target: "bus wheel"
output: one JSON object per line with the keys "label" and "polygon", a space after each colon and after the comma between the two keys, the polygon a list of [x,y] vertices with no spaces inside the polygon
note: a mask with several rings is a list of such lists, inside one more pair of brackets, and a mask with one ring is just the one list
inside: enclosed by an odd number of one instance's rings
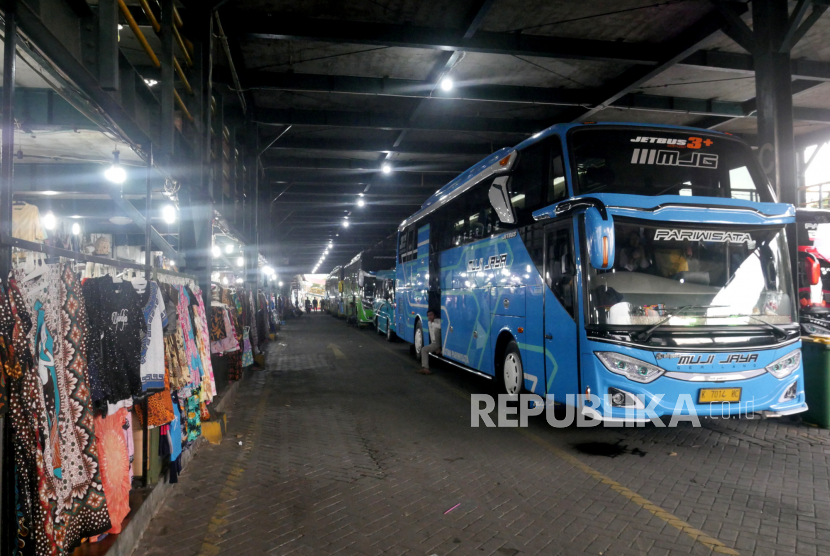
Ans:
{"label": "bus wheel", "polygon": [[507,394],[511,396],[518,396],[524,389],[524,379],[523,366],[519,349],[517,343],[512,339],[506,347],[499,371],[496,375],[498,393]]}
{"label": "bus wheel", "polygon": [[394,333],[391,329],[391,325],[389,321],[387,319],[386,340],[389,342],[393,342],[395,338],[395,334]]}
{"label": "bus wheel", "polygon": [[421,321],[417,322],[415,330],[414,343],[414,350],[416,359],[420,361],[421,357],[421,352],[423,348],[423,334]]}

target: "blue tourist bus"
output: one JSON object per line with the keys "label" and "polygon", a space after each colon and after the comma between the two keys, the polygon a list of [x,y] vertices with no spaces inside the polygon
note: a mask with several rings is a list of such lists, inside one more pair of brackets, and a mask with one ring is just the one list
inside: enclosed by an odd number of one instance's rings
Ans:
{"label": "blue tourist bus", "polygon": [[374,312],[375,326],[378,334],[386,335],[387,341],[392,341],[396,338],[395,329],[395,286],[396,270],[383,270],[375,273],[376,287],[375,285]]}
{"label": "blue tourist bus", "polygon": [[[583,414],[609,421],[631,420],[628,410],[646,405],[658,415],[671,414],[683,397],[692,401],[681,412],[707,415],[792,414],[806,410],[797,309],[785,226],[794,222],[794,207],[778,203],[749,146],[729,134],[683,127],[630,124],[557,124],[514,147],[495,152],[444,186],[398,227],[396,335],[413,344],[416,355],[428,341],[427,310],[434,310],[442,319],[442,359],[464,369],[493,379],[498,391],[512,395],[529,392],[578,407]],[[594,394],[602,400],[596,412],[584,404]]]}

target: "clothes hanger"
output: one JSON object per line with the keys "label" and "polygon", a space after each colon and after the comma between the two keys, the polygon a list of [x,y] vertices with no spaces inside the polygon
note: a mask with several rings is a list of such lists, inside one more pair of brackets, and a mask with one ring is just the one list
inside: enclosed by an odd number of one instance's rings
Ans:
{"label": "clothes hanger", "polygon": [[21,282],[28,282],[46,273],[49,269],[49,265],[44,264],[42,259],[39,259],[39,265],[34,268],[34,270],[22,278]]}

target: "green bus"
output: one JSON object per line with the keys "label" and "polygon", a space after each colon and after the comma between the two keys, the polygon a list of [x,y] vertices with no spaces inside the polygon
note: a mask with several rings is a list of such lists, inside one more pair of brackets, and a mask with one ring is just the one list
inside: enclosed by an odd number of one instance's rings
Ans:
{"label": "green bus", "polygon": [[337,317],[346,317],[344,307],[342,291],[343,287],[343,267],[337,266],[331,271],[327,277],[325,285],[325,292],[327,312],[331,315]]}
{"label": "green bus", "polygon": [[343,275],[342,302],[348,323],[358,327],[374,324],[374,314],[373,307],[375,291],[375,276],[373,271],[365,268],[373,263],[373,257],[365,252],[361,252],[344,268]]}

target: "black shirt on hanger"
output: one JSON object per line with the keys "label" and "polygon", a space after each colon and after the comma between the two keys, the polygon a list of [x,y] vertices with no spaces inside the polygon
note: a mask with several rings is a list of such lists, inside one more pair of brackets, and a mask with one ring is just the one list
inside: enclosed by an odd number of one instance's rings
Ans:
{"label": "black shirt on hanger", "polygon": [[147,333],[140,296],[129,282],[114,282],[110,276],[85,281],[84,287],[85,299],[88,284],[90,284],[90,294],[97,286],[97,295],[92,295],[87,301],[87,311],[93,338],[100,338],[99,353],[98,377],[103,387],[106,402],[113,403],[142,394],[140,370],[141,358],[141,336]]}

